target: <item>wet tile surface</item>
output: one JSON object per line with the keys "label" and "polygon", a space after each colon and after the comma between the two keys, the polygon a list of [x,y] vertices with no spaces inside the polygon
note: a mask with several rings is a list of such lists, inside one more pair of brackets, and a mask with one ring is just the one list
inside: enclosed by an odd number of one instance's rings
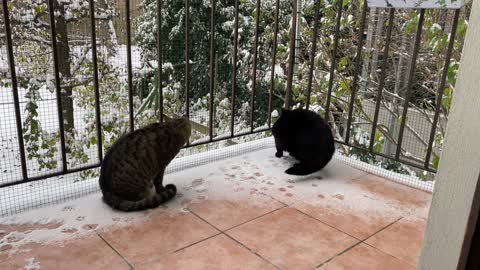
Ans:
{"label": "wet tile surface", "polygon": [[264,260],[233,240],[224,235],[219,235],[171,254],[167,255],[152,263],[140,266],[138,269],[143,270],[149,270],[153,269],[160,270],[164,269],[167,270],[175,269],[182,270],[222,270],[226,269],[231,270],[254,269],[263,270],[272,270],[277,269],[272,265]]}
{"label": "wet tile surface", "polygon": [[39,269],[68,269],[77,270],[90,269],[94,270],[107,269],[113,269],[126,270],[130,269],[129,265],[96,234],[92,234],[81,239],[76,239],[54,244],[46,244],[29,243],[22,246],[11,255],[9,254],[10,250],[0,251],[0,259],[1,269],[10,270],[26,269],[30,270]]}
{"label": "wet tile surface", "polygon": [[354,245],[357,241],[351,237],[312,218],[292,208],[285,208],[259,218],[246,224],[235,228],[226,233],[260,255],[269,261],[283,269],[312,269],[339,253]]}
{"label": "wet tile surface", "polygon": [[212,225],[221,230],[225,230],[235,226],[246,222],[285,206],[283,204],[266,196],[252,194],[248,200],[207,200],[191,204],[188,208],[193,212],[205,220]]}
{"label": "wet tile surface", "polygon": [[366,243],[402,260],[412,265],[417,265],[426,224],[426,220],[415,217],[408,217],[400,220],[367,240]]}
{"label": "wet tile surface", "polygon": [[385,203],[405,211],[417,211],[420,209],[424,209],[429,207],[431,199],[431,194],[420,190],[414,189],[404,185],[383,179],[383,178],[370,174],[365,174],[351,181],[352,185],[358,187],[363,191],[372,197],[382,201]]}
{"label": "wet tile surface", "polygon": [[409,265],[390,255],[386,254],[381,251],[362,243],[335,258],[322,266],[317,270],[349,270],[353,269],[358,270],[386,270],[384,269],[393,270],[415,270],[415,267]]}
{"label": "wet tile surface", "polygon": [[135,266],[151,260],[164,254],[172,252],[176,250],[203,240],[218,233],[218,231],[206,223],[190,213],[184,213],[173,215],[161,213],[153,216],[142,223],[115,229],[110,229],[99,234],[131,263]]}
{"label": "wet tile surface", "polygon": [[305,213],[360,240],[365,239],[402,217],[401,213],[395,209],[378,204],[378,202],[364,197],[358,197],[338,195],[324,195],[333,197],[328,202],[326,198],[322,198],[315,202],[309,201],[302,202],[295,205],[296,208]]}
{"label": "wet tile surface", "polygon": [[[0,259],[1,269],[107,269],[312,269],[331,270],[354,269],[363,270],[392,269],[413,270],[417,262],[431,198],[430,194],[357,170],[334,159],[323,171],[307,176],[299,177],[283,174],[294,163],[288,156],[281,159],[275,158],[273,149],[264,149],[237,157],[166,175],[166,183],[175,183],[179,192],[174,199],[160,208],[138,213],[124,213],[113,211],[101,202],[101,195],[70,202],[27,215],[6,220],[0,219]],[[55,245],[49,239],[55,239]]]}

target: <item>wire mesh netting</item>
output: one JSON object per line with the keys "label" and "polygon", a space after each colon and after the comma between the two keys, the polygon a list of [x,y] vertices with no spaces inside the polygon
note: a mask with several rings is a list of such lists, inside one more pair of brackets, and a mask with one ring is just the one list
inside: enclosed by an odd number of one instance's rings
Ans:
{"label": "wire mesh netting", "polygon": [[368,170],[379,168],[380,175],[431,191],[434,173],[437,168],[469,14],[469,5],[458,9],[390,9],[367,7],[366,2],[293,0],[203,1],[144,0],[50,1],[2,1],[0,37],[0,172],[1,216],[45,204],[98,191],[96,177],[103,154],[123,133],[169,117],[189,115],[193,128],[190,144],[180,153],[171,170],[178,170],[200,162],[185,157],[193,154],[270,136],[269,128],[279,116],[280,107],[308,108],[328,119],[339,145],[337,149],[353,165]]}

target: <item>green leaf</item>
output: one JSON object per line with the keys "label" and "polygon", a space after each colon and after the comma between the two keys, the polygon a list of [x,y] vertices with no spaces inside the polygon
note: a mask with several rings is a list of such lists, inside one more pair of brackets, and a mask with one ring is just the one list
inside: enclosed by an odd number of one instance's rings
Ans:
{"label": "green leaf", "polygon": [[97,138],[94,136],[92,136],[89,141],[89,145],[96,145],[97,143]]}
{"label": "green leaf", "polygon": [[433,162],[433,167],[436,169],[438,169],[439,162],[440,158],[438,156],[434,155]]}

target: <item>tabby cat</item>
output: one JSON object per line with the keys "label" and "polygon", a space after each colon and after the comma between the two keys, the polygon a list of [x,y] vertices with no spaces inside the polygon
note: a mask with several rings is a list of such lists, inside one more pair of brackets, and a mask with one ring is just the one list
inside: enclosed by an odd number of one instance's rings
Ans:
{"label": "tabby cat", "polygon": [[101,166],[99,182],[103,195],[103,201],[115,209],[126,211],[137,211],[157,207],[162,203],[171,199],[176,195],[176,186],[170,183],[164,187],[162,183],[165,169],[189,139],[191,134],[190,122],[186,117],[176,119],[168,119],[163,123],[154,123],[123,136],[116,141],[106,154]]}
{"label": "tabby cat", "polygon": [[272,132],[274,137],[277,151],[275,155],[279,158],[283,156],[283,151],[287,151],[292,156],[300,162],[293,165],[294,166],[285,171],[287,174],[296,175],[307,175],[323,169],[331,159],[335,151],[334,140],[330,126],[316,113],[308,110],[300,109],[291,110],[282,109],[281,116],[275,123],[272,128]]}

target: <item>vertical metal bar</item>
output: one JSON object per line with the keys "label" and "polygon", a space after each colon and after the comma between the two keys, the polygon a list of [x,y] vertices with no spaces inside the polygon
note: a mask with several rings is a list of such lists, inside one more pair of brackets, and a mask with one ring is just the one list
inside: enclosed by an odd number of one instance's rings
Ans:
{"label": "vertical metal bar", "polygon": [[424,21],[425,9],[420,9],[420,15],[418,24],[416,34],[413,52],[411,62],[411,66],[407,84],[406,91],[406,95],[405,100],[403,106],[403,110],[401,120],[401,124],[400,126],[396,152],[395,159],[398,160],[400,156],[406,122],[406,118],[408,110],[408,106],[410,101],[411,95],[411,91],[413,83],[416,64],[416,60],[417,58],[421,40],[421,34]]}
{"label": "vertical metal bar", "polygon": [[190,8],[190,4],[189,0],[185,0],[185,52],[184,50],[185,56],[185,98],[186,114],[189,119],[190,115],[190,110],[189,106],[190,106],[189,96],[190,90],[189,91],[190,84],[189,75],[190,77],[190,72],[189,53],[190,49],[189,48],[189,38],[190,32],[189,34]]}
{"label": "vertical metal bar", "polygon": [[358,87],[358,79],[361,67],[361,55],[363,46],[364,34],[364,30],[366,18],[367,8],[367,1],[365,0],[363,2],[363,6],[360,24],[359,29],[359,33],[357,49],[356,54],[356,58],[354,74],[351,89],[351,99],[349,105],[346,134],[345,139],[345,143],[349,144],[350,135],[352,119],[356,94]]}
{"label": "vertical metal bar", "polygon": [[239,0],[235,0],[234,29],[234,46],[233,50],[232,71],[232,86],[231,103],[232,109],[231,113],[230,132],[232,137],[234,136],[235,112],[236,93],[237,87],[237,69],[238,47],[238,24],[239,4]]}
{"label": "vertical metal bar", "polygon": [[382,61],[381,71],[377,93],[376,105],[374,115],[370,139],[369,150],[373,152],[374,141],[377,125],[383,89],[385,84],[386,70],[388,62],[389,51],[392,31],[394,23],[394,17],[395,9],[391,8],[389,11],[389,15],[388,26],[387,30],[385,47],[382,58],[383,62]]}
{"label": "vertical metal bar", "polygon": [[62,161],[62,171],[65,172],[67,171],[67,165],[66,150],[65,141],[64,122],[62,101],[61,90],[61,83],[59,73],[59,68],[57,47],[55,18],[54,11],[55,11],[54,6],[53,0],[48,0],[48,4],[50,24],[51,36],[53,56],[55,83],[56,88],[57,110],[59,122],[59,130],[61,151]]}
{"label": "vertical metal bar", "polygon": [[270,79],[269,99],[268,104],[268,126],[271,127],[271,123],[272,117],[271,118],[272,110],[272,100],[274,88],[275,80],[276,57],[277,43],[278,30],[279,4],[279,0],[276,0],[275,8],[274,27],[273,45],[272,58],[271,78]]}
{"label": "vertical metal bar", "polygon": [[319,22],[319,18],[320,0],[316,0],[318,1],[315,1],[314,20],[313,32],[312,41],[312,47],[310,55],[310,66],[308,80],[307,90],[306,107],[307,111],[309,109],[310,103],[311,91],[313,79],[314,65],[317,44],[318,34]]}
{"label": "vertical metal bar", "polygon": [[100,161],[102,161],[103,157],[102,135],[101,116],[100,104],[99,81],[97,53],[96,34],[95,19],[95,15],[94,0],[89,0],[90,8],[91,37],[92,49],[93,70],[94,74],[94,78],[93,83],[94,81],[95,101],[95,108],[97,128],[97,136],[98,156]]}
{"label": "vertical metal bar", "polygon": [[288,68],[287,79],[287,84],[285,100],[285,106],[288,110],[291,105],[291,101],[293,78],[294,73],[295,57],[295,50],[296,32],[297,16],[297,12],[298,0],[293,0],[292,21],[292,26],[290,31],[289,54]]}
{"label": "vertical metal bar", "polygon": [[444,90],[448,73],[448,70],[450,63],[451,54],[453,50],[460,11],[458,8],[455,12],[448,46],[445,57],[444,67],[443,68],[441,80],[437,91],[437,95],[435,112],[431,130],[429,140],[427,151],[425,159],[424,167],[428,169],[433,148],[433,144],[435,137],[436,130],[439,119]]}
{"label": "vertical metal bar", "polygon": [[162,29],[161,31],[162,23],[162,0],[157,0],[157,16],[156,20],[157,28],[157,37],[156,41],[157,51],[157,66],[158,64],[157,73],[157,88],[159,100],[159,111],[160,109],[159,118],[161,124],[164,121],[163,108],[163,90],[162,86],[163,82],[162,78],[163,68],[163,61],[162,38]]}
{"label": "vertical metal bar", "polygon": [[130,0],[125,0],[126,15],[126,19],[127,49],[127,65],[128,87],[128,91],[129,113],[129,124],[130,132],[134,132],[134,119],[133,96],[133,87],[132,68],[131,45],[131,31],[130,8]]}
{"label": "vertical metal bar", "polygon": [[250,131],[253,131],[254,127],[254,119],[255,102],[256,84],[258,53],[258,35],[259,29],[260,7],[260,0],[256,0],[256,8],[255,29],[254,43],[253,62],[253,70],[252,87],[251,92],[250,113]]}
{"label": "vertical metal bar", "polygon": [[8,60],[10,73],[11,75],[12,89],[14,101],[14,106],[16,122],[18,145],[19,145],[20,159],[22,172],[22,176],[23,180],[28,179],[27,167],[26,160],[25,149],[23,137],[21,115],[19,102],[18,89],[18,85],[15,67],[15,63],[13,51],[13,46],[11,30],[9,14],[7,0],[3,0],[2,3],[4,17],[5,27],[5,32],[7,47]]}
{"label": "vertical metal bar", "polygon": [[211,142],[213,139],[213,124],[214,92],[215,80],[214,76],[215,76],[214,70],[215,60],[215,0],[211,0],[211,6],[210,39],[210,59],[209,76],[210,76],[209,85],[209,138]]}
{"label": "vertical metal bar", "polygon": [[333,86],[335,71],[337,57],[338,45],[339,41],[340,31],[342,12],[342,8],[343,0],[337,0],[337,14],[335,27],[333,48],[332,55],[331,64],[329,72],[329,80],[327,94],[325,109],[325,120],[328,124],[329,120],[330,106],[331,101],[331,97]]}

